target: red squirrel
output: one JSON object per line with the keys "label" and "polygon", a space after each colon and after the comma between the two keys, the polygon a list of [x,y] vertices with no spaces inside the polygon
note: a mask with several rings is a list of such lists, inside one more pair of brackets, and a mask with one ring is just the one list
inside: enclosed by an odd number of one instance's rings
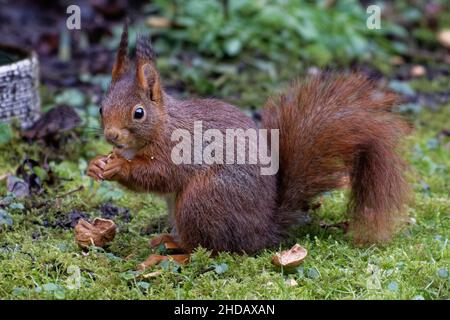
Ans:
{"label": "red squirrel", "polygon": [[259,164],[175,164],[170,156],[176,142],[171,139],[172,131],[180,128],[192,133],[195,121],[202,121],[203,127],[217,129],[222,133],[228,128],[258,129],[253,120],[235,106],[213,99],[177,100],[164,91],[155,62],[155,57],[149,37],[138,36],[134,68],[128,57],[128,32],[125,26],[112,71],[112,81],[100,108],[101,120],[106,140],[114,146],[114,156],[98,156],[90,162],[87,174],[97,180],[115,181],[134,191],[160,194],[168,197],[174,230],[171,234],[179,246],[189,252],[199,246],[218,252],[222,251],[254,253],[266,248],[277,246],[304,217],[311,202],[321,193],[342,187],[342,178],[349,177],[350,192],[348,210],[351,220],[349,230],[357,243],[379,243],[389,240],[405,216],[405,208],[409,190],[404,174],[406,166],[396,150],[400,140],[408,131],[408,125],[390,109],[399,101],[394,93],[381,91],[370,81],[360,74],[313,76],[294,82],[285,92],[270,98],[262,110],[261,128],[279,130],[279,171],[274,175],[261,175]]}

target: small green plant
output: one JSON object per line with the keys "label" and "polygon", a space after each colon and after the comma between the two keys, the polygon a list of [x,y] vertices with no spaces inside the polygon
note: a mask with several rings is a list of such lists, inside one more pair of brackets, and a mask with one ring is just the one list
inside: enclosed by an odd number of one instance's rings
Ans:
{"label": "small green plant", "polygon": [[193,46],[203,54],[218,58],[235,57],[243,51],[255,56],[263,56],[277,62],[286,62],[287,55],[298,61],[302,60],[309,64],[324,66],[333,63],[347,63],[351,61],[369,61],[374,58],[383,59],[399,50],[399,46],[391,45],[385,39],[386,34],[394,31],[398,33],[404,31],[399,27],[393,28],[385,21],[381,30],[369,30],[366,25],[368,15],[359,2],[354,0],[336,1],[333,5],[326,1],[313,2],[302,0],[256,0],[204,1],[200,0],[184,1],[164,1],[158,0],[157,4],[177,28],[162,30],[164,38],[182,48]]}

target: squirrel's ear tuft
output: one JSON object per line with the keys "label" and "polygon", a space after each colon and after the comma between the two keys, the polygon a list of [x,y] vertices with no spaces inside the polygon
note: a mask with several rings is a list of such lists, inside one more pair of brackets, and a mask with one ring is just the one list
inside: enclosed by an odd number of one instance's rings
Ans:
{"label": "squirrel's ear tuft", "polygon": [[128,19],[124,25],[122,33],[119,47],[117,52],[116,59],[113,66],[112,73],[112,82],[116,81],[127,71],[129,66],[128,51]]}
{"label": "squirrel's ear tuft", "polygon": [[158,105],[162,105],[162,91],[161,87],[159,74],[156,68],[155,61],[154,62],[155,56],[154,52],[152,48],[150,37],[139,34],[137,38],[136,49],[136,73],[137,81],[140,87],[148,92],[150,99]]}

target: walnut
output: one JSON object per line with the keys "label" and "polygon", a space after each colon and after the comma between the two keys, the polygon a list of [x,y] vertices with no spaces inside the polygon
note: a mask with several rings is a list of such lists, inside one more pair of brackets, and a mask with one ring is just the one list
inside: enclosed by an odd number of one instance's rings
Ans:
{"label": "walnut", "polygon": [[115,236],[116,232],[116,226],[113,220],[99,218],[95,218],[92,224],[87,221],[83,219],[80,219],[75,227],[75,237],[78,244],[81,248],[87,248],[92,245],[102,247],[113,240]]}

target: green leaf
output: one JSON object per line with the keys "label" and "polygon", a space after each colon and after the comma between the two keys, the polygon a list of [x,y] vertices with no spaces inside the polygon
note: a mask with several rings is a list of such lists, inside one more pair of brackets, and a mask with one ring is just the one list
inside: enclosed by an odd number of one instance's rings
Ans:
{"label": "green leaf", "polygon": [[56,284],[52,283],[47,283],[42,286],[44,290],[44,291],[51,292],[58,290],[59,287]]}
{"label": "green leaf", "polygon": [[131,270],[129,270],[120,274],[121,278],[122,278],[126,280],[130,280],[135,279],[135,278],[139,273],[139,272]]}
{"label": "green leaf", "polygon": [[58,287],[58,289],[54,291],[54,296],[56,299],[61,300],[65,299],[65,292],[63,288],[62,287]]}
{"label": "green leaf", "polygon": [[55,162],[50,163],[51,169],[55,172],[57,176],[62,178],[65,179],[71,179],[78,175],[79,173],[78,166],[76,163],[68,161],[65,160],[58,164],[53,163]]}
{"label": "green leaf", "polygon": [[309,278],[314,280],[319,278],[320,276],[320,274],[318,270],[314,267],[313,268],[309,268],[307,272],[308,279]]}
{"label": "green leaf", "polygon": [[115,200],[120,200],[124,195],[123,191],[117,188],[115,188],[115,186],[108,182],[102,182],[100,186],[97,191],[97,196],[104,202]]}
{"label": "green leaf", "polygon": [[21,287],[14,287],[12,291],[12,295],[17,296],[22,295],[27,293],[29,291],[25,288]]}
{"label": "green leaf", "polygon": [[108,252],[109,253],[105,253],[106,257],[111,260],[114,261],[119,261],[123,260],[121,258],[117,256],[112,253]]}
{"label": "green leaf", "polygon": [[225,273],[228,269],[228,265],[225,263],[221,263],[223,264],[215,265],[215,269],[214,269],[217,274],[221,274]]}
{"label": "green leaf", "polygon": [[226,53],[230,56],[234,56],[238,54],[241,51],[242,47],[242,43],[239,39],[235,38],[231,39],[226,42],[225,43],[225,49]]}
{"label": "green leaf", "polygon": [[398,93],[408,96],[414,96],[415,94],[415,90],[411,87],[409,83],[396,80],[392,80],[391,82],[390,80],[389,86],[392,90]]}
{"label": "green leaf", "polygon": [[2,145],[6,144],[11,141],[13,137],[13,134],[10,124],[0,123],[0,145]]}
{"label": "green leaf", "polygon": [[328,64],[332,59],[332,55],[330,51],[325,47],[319,44],[308,45],[304,50],[304,54],[308,59],[313,61],[319,66],[324,66]]}
{"label": "green leaf", "polygon": [[12,226],[13,222],[13,221],[12,217],[5,211],[6,210],[0,209],[0,225],[3,225]]}
{"label": "green leaf", "polygon": [[150,287],[150,284],[148,282],[140,281],[138,283],[137,281],[137,286],[142,288],[146,290]]}
{"label": "green leaf", "polygon": [[447,269],[445,268],[440,268],[437,273],[439,274],[437,275],[441,278],[445,278],[444,279],[449,277],[449,273]]}
{"label": "green leaf", "polygon": [[399,290],[399,286],[397,282],[393,281],[389,283],[387,288],[389,289],[387,290],[394,292],[398,292]]}
{"label": "green leaf", "polygon": [[21,203],[13,203],[9,205],[9,209],[16,210],[24,210],[25,208],[23,204]]}
{"label": "green leaf", "polygon": [[48,174],[46,170],[41,167],[37,166],[35,167],[33,167],[33,172],[39,177],[41,181],[43,181],[47,180],[48,176]]}
{"label": "green leaf", "polygon": [[83,93],[80,90],[76,89],[67,89],[55,97],[55,102],[58,104],[66,104],[73,107],[81,107],[84,105],[85,101],[85,97]]}

